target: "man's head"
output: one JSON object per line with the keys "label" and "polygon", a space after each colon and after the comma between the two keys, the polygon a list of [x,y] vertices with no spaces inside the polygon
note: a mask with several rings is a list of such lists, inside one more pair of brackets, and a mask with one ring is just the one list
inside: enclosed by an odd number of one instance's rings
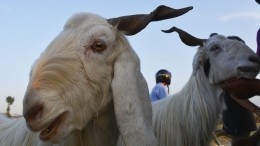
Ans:
{"label": "man's head", "polygon": [[165,83],[166,85],[170,85],[171,81],[171,74],[168,70],[164,69],[162,69],[158,71],[155,76],[156,80],[156,83],[160,83],[158,82]]}

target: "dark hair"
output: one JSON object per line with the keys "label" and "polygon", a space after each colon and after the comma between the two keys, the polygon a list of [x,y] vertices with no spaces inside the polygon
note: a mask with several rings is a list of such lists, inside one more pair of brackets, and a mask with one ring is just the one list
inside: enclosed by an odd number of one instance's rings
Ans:
{"label": "dark hair", "polygon": [[[226,38],[236,40],[243,42],[244,43],[246,42],[239,37],[237,36],[229,36]],[[212,33],[211,32],[210,37],[217,35],[219,34],[215,33]],[[260,1],[260,0],[259,0],[259,1]]]}
{"label": "dark hair", "polygon": [[260,0],[254,0],[259,4],[260,4]]}
{"label": "dark hair", "polygon": [[157,83],[161,82],[167,84],[165,85],[170,85],[171,81],[171,73],[165,69],[162,69],[158,71],[155,76],[156,80],[156,84]]}
{"label": "dark hair", "polygon": [[215,35],[219,35],[216,33],[211,33],[210,36],[211,37]]}
{"label": "dark hair", "polygon": [[[260,56],[260,27],[257,32],[256,40],[257,44],[257,52],[256,52],[259,58]],[[260,0],[259,0],[259,1],[260,1]]]}
{"label": "dark hair", "polygon": [[229,36],[226,38],[236,40],[243,42],[244,43],[246,42],[239,37],[237,36]]}

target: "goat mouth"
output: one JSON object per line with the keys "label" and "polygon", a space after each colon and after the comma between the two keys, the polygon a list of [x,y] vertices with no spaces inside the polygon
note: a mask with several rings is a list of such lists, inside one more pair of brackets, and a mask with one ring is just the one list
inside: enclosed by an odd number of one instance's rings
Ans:
{"label": "goat mouth", "polygon": [[250,67],[246,66],[242,66],[238,68],[240,72],[241,71],[243,74],[247,74],[255,76],[259,73],[259,68],[257,67]]}
{"label": "goat mouth", "polygon": [[47,127],[48,128],[46,128],[40,132],[40,139],[44,141],[48,140],[49,139],[56,134],[57,134],[57,132],[60,126],[63,122],[67,115],[67,113],[65,112],[63,113],[56,118],[51,122],[50,123]]}
{"label": "goat mouth", "polygon": [[250,67],[246,66],[242,66],[237,69],[240,71],[240,75],[239,75],[236,77],[231,77],[221,82],[220,83],[220,84],[224,84],[231,81],[242,78],[255,78],[259,72],[259,68],[257,67]]}

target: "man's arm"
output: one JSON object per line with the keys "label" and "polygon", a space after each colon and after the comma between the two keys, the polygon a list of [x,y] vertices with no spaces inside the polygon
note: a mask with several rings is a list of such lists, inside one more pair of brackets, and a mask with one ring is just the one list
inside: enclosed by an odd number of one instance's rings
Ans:
{"label": "man's arm", "polygon": [[228,81],[222,84],[221,87],[221,88],[235,97],[239,98],[240,99],[247,99],[256,95],[260,95],[260,80],[258,79],[252,79],[240,78],[242,79],[237,79]]}

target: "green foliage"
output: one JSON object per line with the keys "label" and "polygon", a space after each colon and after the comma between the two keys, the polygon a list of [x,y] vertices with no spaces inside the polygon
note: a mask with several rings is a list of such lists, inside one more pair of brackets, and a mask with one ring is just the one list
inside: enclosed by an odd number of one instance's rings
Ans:
{"label": "green foliage", "polygon": [[6,101],[8,105],[7,106],[6,115],[9,117],[11,117],[10,112],[10,107],[14,102],[15,101],[14,97],[8,96],[6,99]]}

